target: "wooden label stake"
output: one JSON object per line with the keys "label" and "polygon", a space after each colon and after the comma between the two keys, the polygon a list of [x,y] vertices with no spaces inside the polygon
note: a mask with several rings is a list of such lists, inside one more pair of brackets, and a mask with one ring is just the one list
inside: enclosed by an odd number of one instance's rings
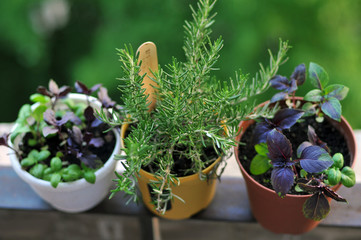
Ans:
{"label": "wooden label stake", "polygon": [[151,111],[155,108],[156,102],[156,97],[155,93],[156,89],[153,88],[153,86],[157,87],[157,84],[150,78],[154,78],[154,76],[151,71],[156,72],[158,71],[158,62],[156,46],[153,42],[145,42],[139,47],[137,51],[139,54],[138,65],[141,60],[141,63],[139,75],[144,75],[146,72],[146,75],[143,80],[143,88],[145,88],[145,94],[149,96],[148,97],[147,99],[150,104],[149,107],[149,111]]}

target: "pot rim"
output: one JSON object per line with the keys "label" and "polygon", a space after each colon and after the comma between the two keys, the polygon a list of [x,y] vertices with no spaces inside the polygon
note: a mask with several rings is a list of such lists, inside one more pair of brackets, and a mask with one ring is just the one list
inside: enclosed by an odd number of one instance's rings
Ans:
{"label": "pot rim", "polygon": [[[23,170],[21,167],[20,162],[15,153],[12,149],[9,149],[9,156],[13,167],[16,173],[25,181],[38,186],[48,187],[54,191],[64,191],[78,189],[83,187],[86,185],[93,185],[85,180],[85,177],[71,182],[60,182],[56,188],[52,187],[50,182],[42,179],[37,178],[32,175],[27,171]],[[112,129],[116,139],[115,145],[113,151],[111,155],[104,165],[95,172],[96,180],[95,184],[112,170],[115,165],[114,157],[118,152],[120,148],[121,144],[119,133],[119,131],[115,129]],[[68,94],[68,98],[79,101],[84,101],[89,100],[91,104],[95,105],[97,107],[101,107],[101,103],[95,98],[91,96],[87,96],[83,94],[72,93]],[[14,145],[9,138],[8,145],[14,149]],[[17,123],[12,127],[11,132],[19,125]],[[32,108],[34,108],[38,105],[33,103]]]}
{"label": "pot rim", "polygon": [[[351,144],[352,142],[354,146],[350,146],[348,145],[349,150],[351,153],[352,158],[351,159],[351,168],[354,168],[357,157],[357,153],[356,138],[353,131],[351,126],[343,116],[341,116],[340,126],[342,124],[349,130],[350,134]],[[257,185],[257,186],[270,193],[277,195],[274,190],[266,187],[261,184],[255,180],[254,179],[244,168],[239,159],[238,153],[239,145],[238,143],[237,144],[234,148],[234,152],[236,160],[240,168],[243,175],[249,179],[252,183]],[[244,120],[246,121],[241,121],[238,126],[238,131],[236,137],[236,142],[238,142],[239,142],[244,132],[248,127],[250,125],[254,123],[256,121],[252,120]],[[303,195],[291,194],[286,194],[284,198],[308,198],[312,196],[312,194]],[[258,107],[255,108],[264,106],[264,105],[269,103],[271,101],[266,101],[256,106]],[[241,125],[245,122],[251,122],[246,128],[242,128]],[[334,190],[338,190],[342,185],[343,184],[339,184],[333,187]],[[303,98],[301,97],[293,97],[297,100],[303,100]],[[354,153],[352,151],[353,149]]]}

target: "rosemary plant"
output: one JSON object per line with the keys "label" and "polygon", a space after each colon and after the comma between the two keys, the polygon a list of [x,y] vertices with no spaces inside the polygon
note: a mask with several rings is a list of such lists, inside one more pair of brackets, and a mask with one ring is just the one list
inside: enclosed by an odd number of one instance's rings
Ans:
{"label": "rosemary plant", "polygon": [[[255,105],[248,99],[267,90],[269,86],[269,79],[275,75],[280,64],[285,60],[288,47],[287,43],[281,41],[279,51],[275,58],[270,51],[270,66],[265,68],[261,65],[259,73],[252,80],[240,72],[234,78],[227,81],[221,81],[212,76],[212,71],[216,70],[216,63],[223,45],[221,36],[213,42],[210,37],[212,31],[210,27],[214,22],[215,14],[211,13],[216,1],[210,0],[200,0],[197,6],[197,10],[191,7],[193,20],[184,24],[185,33],[184,50],[186,58],[185,62],[181,62],[174,58],[171,63],[155,72],[153,80],[157,85],[157,107],[149,113],[147,98],[142,87],[144,75],[139,76],[140,65],[138,59],[131,46],[117,50],[124,74],[120,81],[119,89],[122,94],[124,104],[121,112],[113,112],[115,121],[100,112],[99,117],[112,126],[117,126],[127,123],[131,124],[131,130],[125,141],[125,156],[121,157],[126,160],[124,173],[117,176],[117,187],[112,191],[112,195],[119,191],[123,191],[131,196],[132,201],[137,199],[136,188],[136,176],[141,168],[154,174],[158,180],[152,184],[153,192],[158,196],[154,202],[155,208],[160,212],[165,212],[168,201],[176,197],[172,193],[172,186],[179,184],[178,177],[199,173],[202,180],[208,179],[202,172],[209,165],[235,145],[234,137],[238,123],[253,111]],[[264,108],[252,115],[256,116],[266,113]]]}

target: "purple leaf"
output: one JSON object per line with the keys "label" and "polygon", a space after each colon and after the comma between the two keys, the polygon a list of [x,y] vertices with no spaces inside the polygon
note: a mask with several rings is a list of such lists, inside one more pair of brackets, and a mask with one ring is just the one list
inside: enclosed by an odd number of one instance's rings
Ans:
{"label": "purple leaf", "polygon": [[267,137],[267,143],[268,149],[269,151],[268,156],[273,164],[278,163],[285,163],[290,162],[290,158],[292,157],[292,147],[290,141],[281,133],[274,129],[270,132],[269,133]]}
{"label": "purple leaf", "polygon": [[63,117],[59,120],[57,121],[57,125],[60,126],[64,125],[65,124],[69,121],[70,121],[75,124],[78,125],[82,124],[81,123],[81,119],[76,116],[73,112],[66,112]]}
{"label": "purple leaf", "polygon": [[55,112],[51,109],[47,109],[43,114],[43,118],[46,123],[53,126],[57,126],[57,121],[55,117]]}
{"label": "purple leaf", "polygon": [[301,157],[301,153],[302,153],[304,149],[310,146],[312,146],[312,143],[310,142],[304,141],[306,142],[301,143],[297,149],[297,157],[299,158]]}
{"label": "purple leaf", "polygon": [[270,125],[269,123],[264,121],[265,122],[261,122],[257,123],[254,132],[254,140],[255,144],[262,143],[262,142],[266,142],[268,133],[274,129],[274,126]]}
{"label": "purple leaf", "polygon": [[55,81],[51,79],[49,82],[49,91],[53,93],[54,95],[58,95],[59,91],[59,88]]}
{"label": "purple leaf", "polygon": [[326,150],[318,146],[309,146],[311,147],[307,147],[302,151],[301,156],[299,160],[302,168],[306,171],[310,173],[319,173],[333,165],[333,161],[331,157]]}
{"label": "purple leaf", "polygon": [[97,148],[98,148],[104,145],[104,140],[101,138],[92,138],[89,143],[89,145],[93,146]]}
{"label": "purple leaf", "polygon": [[88,145],[91,140],[93,136],[94,135],[90,132],[88,132],[86,131],[83,137],[83,139]]}
{"label": "purple leaf", "polygon": [[37,92],[45,96],[52,97],[53,97],[53,94],[48,91],[45,87],[41,86],[40,85],[37,89]]}
{"label": "purple leaf", "polygon": [[324,113],[331,118],[337,121],[340,121],[341,119],[341,105],[338,99],[334,98],[329,98],[324,102],[322,103],[321,108],[322,112]]}
{"label": "purple leaf", "polygon": [[299,183],[297,183],[300,188],[308,193],[317,193],[322,192],[322,188],[320,186],[316,186],[303,183],[297,182]]}
{"label": "purple leaf", "polygon": [[47,137],[48,135],[58,133],[58,129],[51,126],[45,126],[44,128],[43,126],[42,132],[44,137]]}
{"label": "purple leaf", "polygon": [[297,66],[292,74],[290,78],[293,79],[295,79],[297,83],[297,87],[298,86],[302,85],[305,81],[306,77],[305,78],[306,72],[305,64],[301,64]]}
{"label": "purple leaf", "polygon": [[92,129],[93,128],[97,127],[103,123],[103,121],[99,120],[101,119],[95,118],[93,122],[91,124]]}
{"label": "purple leaf", "polygon": [[3,134],[0,138],[0,146],[4,146],[9,147],[8,142],[8,140],[9,134]]}
{"label": "purple leaf", "polygon": [[115,106],[115,102],[111,100],[112,99],[108,96],[108,92],[106,88],[102,87],[100,87],[100,89],[98,93],[98,97],[101,102],[103,106],[103,107],[108,108],[114,107]]}
{"label": "purple leaf", "polygon": [[96,164],[99,159],[98,159],[97,155],[93,154],[90,152],[86,152],[82,154],[79,158],[81,161],[82,162],[87,166],[94,169],[97,167],[97,164]]}
{"label": "purple leaf", "polygon": [[288,93],[291,94],[291,93],[296,91],[298,89],[296,80],[295,79],[291,79],[290,82],[290,88],[288,89]]}
{"label": "purple leaf", "polygon": [[281,129],[288,129],[294,125],[297,121],[297,120],[301,118],[304,113],[302,110],[295,109],[291,109],[285,108],[287,109],[282,109],[277,112],[274,117],[272,121],[273,123]]}
{"label": "purple leaf", "polygon": [[327,216],[330,210],[330,206],[328,201],[324,195],[324,194],[320,193],[316,193],[306,200],[303,206],[303,212],[305,217],[313,220],[317,221],[321,220]]}
{"label": "purple leaf", "polygon": [[75,88],[78,93],[80,93],[88,95],[90,94],[90,91],[87,86],[79,81],[76,81],[75,84]]}
{"label": "purple leaf", "polygon": [[288,97],[288,93],[286,92],[280,92],[278,93],[277,93],[271,98],[270,103],[272,103],[286,99]]}
{"label": "purple leaf", "polygon": [[73,126],[72,129],[72,133],[71,137],[75,142],[76,143],[81,146],[82,145],[83,135],[80,129],[81,128],[76,127],[78,126]]}
{"label": "purple leaf", "polygon": [[91,93],[92,93],[98,90],[102,85],[103,84],[97,84],[95,85],[90,89]]}
{"label": "purple leaf", "polygon": [[271,182],[274,189],[281,197],[286,195],[293,185],[294,183],[294,173],[291,167],[287,166],[289,167],[277,167],[272,170],[271,178]]}
{"label": "purple leaf", "polygon": [[67,96],[69,92],[70,93],[71,92],[71,88],[68,86],[62,86],[59,90],[59,98],[63,98]]}
{"label": "purple leaf", "polygon": [[288,90],[290,88],[290,84],[288,79],[286,77],[279,75],[275,75],[270,81],[271,86],[276,89],[279,90]]}
{"label": "purple leaf", "polygon": [[308,138],[309,140],[312,145],[316,145],[321,147],[327,151],[328,152],[330,152],[330,150],[325,142],[322,141],[317,135],[314,128],[313,127],[309,125],[308,128],[308,134],[307,132]]}
{"label": "purple leaf", "polygon": [[337,201],[342,202],[347,202],[347,200],[346,199],[342,197],[330,188],[326,186],[323,189],[324,194],[329,197]]}
{"label": "purple leaf", "polygon": [[87,121],[90,122],[94,121],[97,118],[94,115],[94,111],[92,107],[90,106],[88,106],[84,111],[84,116]]}

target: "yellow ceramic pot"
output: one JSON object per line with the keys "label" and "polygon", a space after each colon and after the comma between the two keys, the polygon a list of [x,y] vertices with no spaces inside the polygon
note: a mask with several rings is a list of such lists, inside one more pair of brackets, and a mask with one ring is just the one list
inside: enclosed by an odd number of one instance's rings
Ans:
{"label": "yellow ceramic pot", "polygon": [[[174,198],[165,214],[158,213],[155,209],[155,207],[151,202],[151,196],[150,192],[151,190],[148,186],[151,181],[157,180],[154,175],[141,169],[138,176],[137,175],[138,184],[142,197],[143,202],[148,209],[156,215],[164,218],[176,220],[189,218],[204,209],[210,204],[214,197],[217,183],[215,175],[208,180],[200,180],[199,173],[184,177],[179,177],[179,185],[172,187],[172,193],[180,197],[184,201]],[[204,174],[208,174],[217,167],[222,157],[220,157],[208,167],[201,172]],[[123,147],[124,146],[123,141],[128,125],[126,124],[122,126],[121,133]]]}

